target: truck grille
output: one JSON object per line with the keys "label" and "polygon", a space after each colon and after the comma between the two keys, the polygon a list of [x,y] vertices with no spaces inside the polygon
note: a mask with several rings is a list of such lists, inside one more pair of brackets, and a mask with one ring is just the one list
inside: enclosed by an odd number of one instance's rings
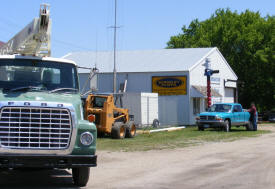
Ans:
{"label": "truck grille", "polygon": [[200,116],[200,120],[207,120],[207,116]]}
{"label": "truck grille", "polygon": [[200,116],[200,120],[215,120],[215,116]]}
{"label": "truck grille", "polygon": [[208,116],[208,120],[215,120],[215,116]]}
{"label": "truck grille", "polygon": [[2,147],[25,149],[64,149],[68,148],[70,141],[72,131],[71,116],[69,110],[65,109],[55,108],[47,108],[25,107],[2,107],[0,115],[0,143]]}

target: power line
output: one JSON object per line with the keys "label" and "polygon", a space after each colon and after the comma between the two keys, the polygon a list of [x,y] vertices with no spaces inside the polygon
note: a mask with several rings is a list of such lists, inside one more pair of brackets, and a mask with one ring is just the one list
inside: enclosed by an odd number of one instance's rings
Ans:
{"label": "power line", "polygon": [[19,29],[17,28],[22,28],[22,26],[9,19],[1,17],[0,18],[0,22],[4,23],[4,24],[13,28]]}
{"label": "power line", "polygon": [[66,46],[73,47],[79,49],[85,50],[92,51],[92,49],[80,46],[76,45],[72,43],[66,42],[59,40],[53,39],[53,43],[54,42],[65,45]]}

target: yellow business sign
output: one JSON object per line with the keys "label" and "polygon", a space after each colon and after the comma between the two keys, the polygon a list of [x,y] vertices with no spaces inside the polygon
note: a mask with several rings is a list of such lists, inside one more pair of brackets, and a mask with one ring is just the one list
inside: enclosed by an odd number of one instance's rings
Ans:
{"label": "yellow business sign", "polygon": [[185,95],[187,94],[186,85],[187,87],[186,80],[186,76],[162,76],[164,77],[157,76],[153,76],[152,79],[152,92],[157,93],[160,95]]}

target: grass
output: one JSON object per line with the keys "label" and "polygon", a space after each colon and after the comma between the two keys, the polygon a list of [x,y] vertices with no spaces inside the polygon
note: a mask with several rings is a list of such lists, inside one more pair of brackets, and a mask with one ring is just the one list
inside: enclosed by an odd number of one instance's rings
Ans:
{"label": "grass", "polygon": [[181,130],[169,132],[160,132],[148,134],[140,134],[135,137],[130,139],[128,138],[121,140],[117,140],[109,138],[98,138],[97,143],[97,150],[116,151],[143,151],[152,150],[171,149],[180,147],[184,147],[201,144],[207,142],[223,142],[232,141],[247,137],[253,137],[272,132],[270,131],[262,130],[254,131],[247,131],[242,127],[233,127],[231,132],[227,133],[219,130],[209,129],[204,130],[206,131],[198,131],[196,127],[188,127],[188,128]]}

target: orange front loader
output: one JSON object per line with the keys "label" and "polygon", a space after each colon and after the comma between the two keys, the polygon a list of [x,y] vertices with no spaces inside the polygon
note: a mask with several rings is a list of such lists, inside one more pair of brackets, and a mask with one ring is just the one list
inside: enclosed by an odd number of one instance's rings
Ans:
{"label": "orange front loader", "polygon": [[106,134],[111,135],[111,137],[117,139],[121,139],[127,137],[131,138],[135,136],[136,132],[136,127],[133,121],[130,119],[128,109],[118,108],[115,106],[114,99],[113,95],[98,95],[90,94],[87,98],[85,104],[85,119],[90,121],[95,122],[99,136],[103,136]]}

